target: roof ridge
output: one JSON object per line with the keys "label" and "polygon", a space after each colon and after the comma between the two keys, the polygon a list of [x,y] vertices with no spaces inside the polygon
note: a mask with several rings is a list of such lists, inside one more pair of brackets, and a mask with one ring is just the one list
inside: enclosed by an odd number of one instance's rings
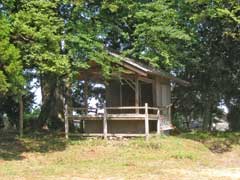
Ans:
{"label": "roof ridge", "polygon": [[186,81],[176,77],[170,73],[163,70],[159,68],[155,68],[154,66],[144,64],[133,59],[127,57],[123,57],[123,56],[114,52],[108,51],[109,54],[115,57],[119,58],[124,61],[124,62],[136,67],[137,68],[147,73],[156,75],[165,77],[178,83],[183,85],[188,86],[190,83]]}

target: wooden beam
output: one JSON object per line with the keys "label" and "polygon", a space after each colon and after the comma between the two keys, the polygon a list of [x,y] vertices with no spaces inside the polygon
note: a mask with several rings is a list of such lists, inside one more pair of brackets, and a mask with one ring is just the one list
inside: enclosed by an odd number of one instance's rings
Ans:
{"label": "wooden beam", "polygon": [[119,96],[120,100],[119,98],[120,102],[120,106],[122,106],[123,102],[122,104],[123,101],[122,96],[122,85],[120,80],[119,91]]}
{"label": "wooden beam", "polygon": [[172,105],[168,106],[168,121],[171,122],[171,106]]}
{"label": "wooden beam", "polygon": [[[83,94],[84,92],[84,99],[85,113],[87,116],[88,112],[88,82],[87,78],[85,78],[84,83],[84,87],[83,92],[84,90]],[[84,120],[81,120],[80,127],[80,132],[83,133],[84,131]]]}
{"label": "wooden beam", "polygon": [[118,110],[123,109],[145,109],[145,107],[143,106],[139,107],[138,105],[138,107],[134,106],[123,106],[121,107],[107,107],[107,109],[114,109]]}
{"label": "wooden beam", "polygon": [[142,81],[150,84],[150,83],[154,83],[154,80],[149,78],[140,76],[139,79],[140,80]]}
{"label": "wooden beam", "polygon": [[145,103],[145,139],[148,140],[149,138],[149,124],[148,109],[148,103]]}
{"label": "wooden beam", "polygon": [[[114,109],[118,110],[125,109],[145,109],[145,106],[138,106],[140,107],[132,106],[122,106],[120,107],[105,107],[108,109]],[[83,110],[86,108],[77,108],[73,107],[75,108],[68,108],[71,110]],[[149,107],[149,109],[153,109],[156,110],[159,108],[155,107]],[[88,109],[93,109],[93,110],[98,108],[90,108]],[[164,108],[163,106],[162,108]]]}
{"label": "wooden beam", "polygon": [[[135,106],[138,107],[139,107],[139,81],[137,76],[135,84]],[[139,109],[136,109],[136,113],[139,113]]]}
{"label": "wooden beam", "polygon": [[[107,117],[107,121],[112,120],[135,121],[140,121],[145,120],[145,114],[125,114],[127,113],[119,114],[109,114],[108,112]],[[83,119],[86,121],[96,121],[103,120],[103,115],[75,115],[71,116],[68,116],[68,120],[70,120],[74,122],[81,122],[82,118]],[[158,119],[158,118],[157,114],[149,114],[148,117],[149,121],[157,121]],[[160,114],[160,118],[162,122],[162,119],[166,118],[168,118]],[[149,111],[149,108],[148,109]]]}
{"label": "wooden beam", "polygon": [[125,63],[123,63],[122,66],[134,72],[139,75],[147,77],[145,76],[149,75],[147,73],[132,66]]}
{"label": "wooden beam", "polygon": [[85,79],[84,86],[84,104],[86,111],[85,113],[87,114],[88,106],[88,83],[87,79]]}
{"label": "wooden beam", "polygon": [[157,120],[157,134],[160,135],[161,131],[160,133],[161,123],[160,109],[158,109],[157,114],[158,119]]}
{"label": "wooden beam", "polygon": [[123,79],[129,86],[131,88],[134,90],[135,90],[134,84],[136,83],[131,84],[131,80],[130,83],[128,79]]}
{"label": "wooden beam", "polygon": [[[128,133],[130,134],[126,133],[108,133],[107,136],[110,137],[108,136],[113,137],[144,137],[145,135],[146,134],[142,134],[138,133],[140,134],[136,134]],[[83,133],[81,134],[80,135],[80,136],[91,137],[103,137],[103,134],[101,133]],[[72,134],[73,136],[77,136],[77,134]]]}
{"label": "wooden beam", "polygon": [[153,102],[153,106],[157,106],[156,97],[157,97],[156,94],[157,93],[156,90],[156,81],[154,80],[152,84],[152,92]]}
{"label": "wooden beam", "polygon": [[65,138],[68,139],[69,137],[69,126],[68,111],[68,107],[67,102],[65,97],[65,107],[64,105],[65,113]]}
{"label": "wooden beam", "polygon": [[104,139],[107,139],[108,128],[107,127],[107,111],[105,103],[104,105],[104,112],[103,125],[103,131]]}
{"label": "wooden beam", "polygon": [[161,84],[160,79],[161,78],[157,77],[155,79],[155,85],[156,95],[155,99],[156,103],[156,106],[162,106],[162,88]]}
{"label": "wooden beam", "polygon": [[106,106],[111,106],[112,102],[111,101],[111,97],[109,84],[105,83],[104,83],[106,88],[105,92],[105,96]]}

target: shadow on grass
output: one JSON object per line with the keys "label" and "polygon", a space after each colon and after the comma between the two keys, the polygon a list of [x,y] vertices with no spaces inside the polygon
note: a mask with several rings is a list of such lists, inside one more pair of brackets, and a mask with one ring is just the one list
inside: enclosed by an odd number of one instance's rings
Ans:
{"label": "shadow on grass", "polygon": [[62,151],[66,149],[67,145],[67,141],[62,137],[56,134],[42,133],[26,134],[23,138],[19,138],[16,133],[12,132],[4,133],[0,132],[0,160],[21,160],[25,158],[24,155],[25,152],[32,152],[45,153],[57,151]]}
{"label": "shadow on grass", "polygon": [[208,149],[214,153],[222,153],[231,151],[234,145],[240,145],[240,133],[230,132],[209,132],[195,131],[193,132],[180,134],[179,137],[187,139],[189,139],[203,143]]}

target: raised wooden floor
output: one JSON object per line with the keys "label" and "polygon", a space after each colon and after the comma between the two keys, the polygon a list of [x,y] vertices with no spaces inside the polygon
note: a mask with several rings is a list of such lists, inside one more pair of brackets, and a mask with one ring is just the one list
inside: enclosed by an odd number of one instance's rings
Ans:
{"label": "raised wooden floor", "polygon": [[[144,136],[147,138],[149,135],[149,121],[157,121],[157,134],[163,131],[173,129],[171,122],[171,115],[170,106],[164,107],[149,107],[146,103],[145,106],[139,107],[104,107],[103,113],[96,113],[98,112],[97,108],[89,113],[89,110],[82,108],[71,108],[71,114],[68,114],[65,123],[66,135],[68,132],[68,121],[70,120],[74,122],[74,123],[78,123],[86,121],[93,121],[93,124],[101,122],[102,124],[102,133],[82,133],[81,136],[103,136],[105,139],[109,136],[126,136],[130,137],[135,136],[135,137],[140,136]],[[119,133],[108,132],[108,121],[112,122],[113,121],[127,121],[131,122],[136,121],[144,121],[144,125],[145,133]],[[125,110],[133,112],[131,113],[123,113],[127,111]],[[128,127],[128,123],[125,124],[124,127]],[[112,113],[118,111],[120,113]],[[85,114],[81,113],[85,111]],[[118,126],[118,132],[120,127]]]}
{"label": "raised wooden floor", "polygon": [[[145,118],[145,114],[108,114],[107,117],[108,120],[144,120]],[[90,115],[74,115],[68,116],[69,120],[79,121],[82,120],[103,120],[104,116],[105,115],[94,115],[88,114]],[[149,121],[150,120],[158,120],[159,116],[155,114],[148,114]],[[166,116],[160,115],[160,119],[162,119],[166,118]]]}

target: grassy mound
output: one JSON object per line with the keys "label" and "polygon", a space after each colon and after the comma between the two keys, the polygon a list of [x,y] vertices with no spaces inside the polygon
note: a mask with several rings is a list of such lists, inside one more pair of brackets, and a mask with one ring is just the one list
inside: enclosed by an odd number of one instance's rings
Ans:
{"label": "grassy mound", "polygon": [[134,179],[146,179],[150,174],[157,178],[160,174],[169,178],[173,177],[179,174],[178,169],[187,169],[196,170],[200,167],[213,167],[220,163],[218,154],[212,148],[216,146],[223,148],[227,147],[228,151],[221,151],[221,153],[230,152],[236,149],[239,150],[239,134],[235,133],[224,133],[214,134],[198,132],[180,134],[179,136],[153,136],[147,141],[141,138],[126,139],[121,141],[113,140],[106,141],[101,139],[86,139],[72,138],[67,141],[62,137],[56,134],[40,134],[28,135],[21,139],[13,134],[3,135],[0,138],[0,177],[7,179],[12,179],[22,177],[26,179],[42,179],[51,177],[56,178],[70,179],[68,177],[74,177],[104,179],[108,177]]}

